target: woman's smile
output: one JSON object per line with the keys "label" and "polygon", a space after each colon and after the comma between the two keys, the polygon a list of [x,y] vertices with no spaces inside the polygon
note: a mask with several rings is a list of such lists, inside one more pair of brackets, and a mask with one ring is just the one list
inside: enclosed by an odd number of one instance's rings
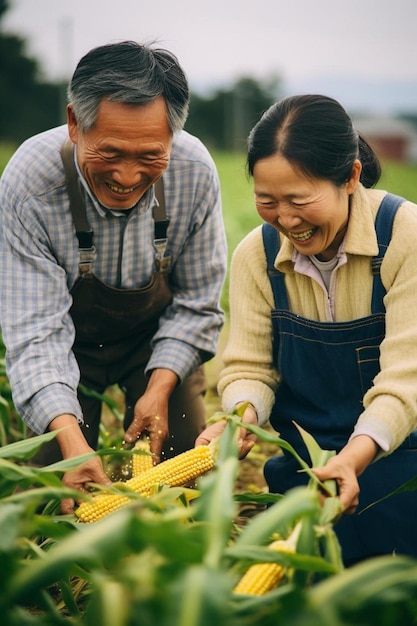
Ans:
{"label": "woman's smile", "polygon": [[287,231],[287,233],[288,237],[297,242],[305,242],[311,239],[317,231],[319,227],[315,227],[301,232],[297,232]]}

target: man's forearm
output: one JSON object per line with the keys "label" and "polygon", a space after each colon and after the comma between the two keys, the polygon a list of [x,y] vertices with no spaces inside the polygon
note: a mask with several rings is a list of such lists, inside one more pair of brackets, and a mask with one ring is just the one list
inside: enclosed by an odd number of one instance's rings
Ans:
{"label": "man's forearm", "polygon": [[81,430],[76,417],[70,414],[62,414],[54,419],[49,425],[49,431],[60,431],[56,436],[56,438],[61,450],[63,458],[69,458],[91,452],[91,448],[87,442]]}

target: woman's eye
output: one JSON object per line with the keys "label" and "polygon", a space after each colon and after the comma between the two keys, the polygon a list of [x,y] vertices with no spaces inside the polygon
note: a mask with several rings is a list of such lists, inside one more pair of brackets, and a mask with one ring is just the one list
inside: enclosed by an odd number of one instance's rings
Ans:
{"label": "woman's eye", "polygon": [[275,204],[276,203],[272,202],[256,201],[256,206],[263,209],[265,208],[266,209],[271,208],[275,206]]}

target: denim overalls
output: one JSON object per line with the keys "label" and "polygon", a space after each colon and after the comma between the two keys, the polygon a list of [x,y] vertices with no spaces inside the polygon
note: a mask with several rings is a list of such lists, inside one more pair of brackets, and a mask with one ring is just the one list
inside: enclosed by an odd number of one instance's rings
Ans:
{"label": "denim overalls", "polygon": [[[390,240],[393,220],[398,206],[403,202],[402,198],[388,194],[381,203],[375,224],[379,245],[379,253],[372,263],[374,276],[371,315],[366,317],[346,322],[318,322],[293,314],[289,308],[283,273],[276,270],[273,264],[280,248],[276,229],[265,223],[262,229],[270,279],[276,307],[272,312],[274,364],[282,376],[270,418],[271,425],[309,462],[308,453],[293,423],[295,421],[312,435],[323,449],[339,451],[346,443],[363,408],[362,399],[379,370],[379,346],[385,335],[385,311],[383,303],[384,290],[379,273],[379,267]],[[396,452],[370,465],[359,478],[360,490],[360,505],[356,514],[343,516],[335,527],[342,548],[344,563],[348,565],[372,556],[394,552],[417,556],[417,491],[396,495],[360,514],[361,509],[386,495],[411,478],[417,477],[417,432],[413,432]],[[295,486],[305,483],[307,477],[298,471],[299,465],[288,452],[267,461],[263,470],[270,492],[282,493]]]}

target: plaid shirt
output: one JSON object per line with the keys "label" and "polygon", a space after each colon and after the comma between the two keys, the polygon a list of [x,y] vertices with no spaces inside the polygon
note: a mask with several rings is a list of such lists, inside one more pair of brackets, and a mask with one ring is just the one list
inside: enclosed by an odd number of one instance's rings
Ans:
{"label": "plaid shirt", "polygon": [[[44,432],[52,419],[63,413],[74,414],[81,422],[82,416],[76,393],[79,379],[79,371],[72,349],[75,333],[69,312],[72,302],[70,291],[78,276],[78,245],[65,186],[64,173],[59,149],[67,134],[66,125],[34,136],[23,143],[10,160],[0,181],[0,243],[1,264],[0,322],[6,347],[7,369],[16,408],[28,426],[38,433]],[[169,166],[164,175],[167,217],[170,221],[167,252],[172,258],[171,285],[174,299],[161,318],[159,329],[153,339],[153,351],[146,369],[170,368],[182,379],[215,353],[218,336],[224,320],[219,301],[226,270],[226,245],[217,172],[212,159],[200,141],[184,131],[175,135]],[[95,275],[110,286],[129,289],[139,288],[146,284],[155,268],[153,207],[155,200],[153,189],[149,190],[129,215],[102,209],[82,180],[89,223],[94,232],[94,241],[97,251],[94,267]]]}

